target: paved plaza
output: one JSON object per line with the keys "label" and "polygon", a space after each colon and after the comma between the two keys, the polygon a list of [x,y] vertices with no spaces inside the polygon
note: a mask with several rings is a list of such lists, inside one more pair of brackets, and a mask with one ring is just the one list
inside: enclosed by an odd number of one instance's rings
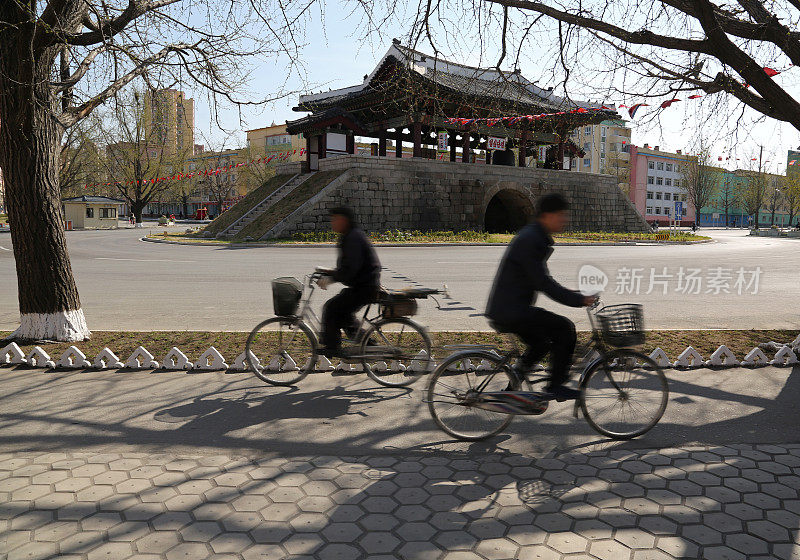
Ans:
{"label": "paved plaza", "polygon": [[314,375],[293,388],[268,387],[248,374],[160,372],[53,372],[5,367],[0,372],[0,555],[11,560],[37,558],[114,559],[135,558],[340,559],[603,559],[614,560],[800,558],[800,444],[796,435],[799,368],[670,371],[671,401],[659,426],[632,443],[602,440],[580,419],[573,418],[568,403],[554,403],[544,416],[515,419],[506,433],[483,443],[453,442],[433,426],[419,390],[377,388],[365,375]]}

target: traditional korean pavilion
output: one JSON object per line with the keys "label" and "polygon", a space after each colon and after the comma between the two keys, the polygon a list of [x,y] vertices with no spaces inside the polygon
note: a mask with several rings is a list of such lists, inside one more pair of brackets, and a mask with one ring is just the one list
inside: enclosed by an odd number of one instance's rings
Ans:
{"label": "traditional korean pavilion", "polygon": [[[339,154],[355,154],[355,136],[378,139],[378,155],[386,156],[388,139],[394,140],[396,157],[402,157],[403,142],[413,144],[413,157],[423,157],[438,148],[448,150],[450,161],[458,161],[457,147],[461,149],[461,161],[470,163],[472,150],[487,150],[489,137],[506,139],[507,145],[518,149],[517,164],[524,167],[528,155],[540,145],[556,146],[549,151],[555,161],[563,162],[565,145],[570,131],[581,126],[599,123],[604,120],[619,117],[613,107],[571,100],[554,95],[551,88],[542,89],[516,71],[506,72],[491,68],[476,68],[436,58],[403,46],[396,39],[376,68],[358,85],[326,92],[302,95],[294,111],[311,113],[297,120],[286,122],[289,134],[304,134],[307,144],[307,165],[316,170],[319,160]],[[446,144],[440,137],[445,130],[447,134]]]}

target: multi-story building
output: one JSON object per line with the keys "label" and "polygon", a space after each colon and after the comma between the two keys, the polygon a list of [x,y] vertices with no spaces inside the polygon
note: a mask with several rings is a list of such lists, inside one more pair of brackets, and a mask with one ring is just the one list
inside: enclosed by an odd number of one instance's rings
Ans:
{"label": "multi-story building", "polygon": [[145,93],[144,118],[146,141],[149,145],[163,146],[166,154],[171,155],[183,153],[189,155],[195,152],[194,135],[194,103],[192,99],[186,98],[184,92],[173,89],[164,89],[160,90],[150,90]]}
{"label": "multi-story building", "polygon": [[668,224],[675,216],[675,202],[682,202],[683,215],[678,217],[682,225],[691,225],[695,219],[695,212],[690,203],[684,185],[684,169],[689,159],[688,155],[684,154],[679,150],[674,153],[659,150],[659,146],[651,148],[646,144],[641,148],[632,144],[629,149],[630,165],[630,184],[629,197],[641,215],[650,223]]}
{"label": "multi-story building", "polygon": [[598,124],[581,127],[572,131],[570,139],[586,153],[582,159],[574,158],[571,165],[573,171],[588,173],[604,173],[613,174],[619,177],[621,186],[625,187],[628,181],[624,181],[629,175],[629,157],[628,150],[631,143],[631,129],[627,127],[627,122],[621,119],[603,121]]}
{"label": "multi-story building", "polygon": [[289,158],[281,161],[305,161],[305,154],[300,152],[306,147],[306,142],[302,135],[291,135],[286,132],[286,123],[277,125],[273,122],[270,126],[249,130],[247,132],[247,139],[248,147],[254,156],[268,155],[272,153],[293,152]]}

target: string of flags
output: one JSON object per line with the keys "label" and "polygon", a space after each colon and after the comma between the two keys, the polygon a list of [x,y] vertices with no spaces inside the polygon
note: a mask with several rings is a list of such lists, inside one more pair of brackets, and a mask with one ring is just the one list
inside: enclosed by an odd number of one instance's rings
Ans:
{"label": "string of flags", "polygon": [[133,185],[138,183],[145,184],[152,184],[170,181],[178,181],[192,178],[200,176],[215,176],[220,174],[229,172],[238,168],[253,165],[269,163],[274,160],[277,162],[287,160],[294,155],[305,155],[305,148],[301,148],[273,154],[252,159],[248,161],[215,168],[210,168],[189,173],[179,173],[169,176],[155,178],[153,179],[122,181],[100,182],[84,185],[84,189],[100,186]]}
{"label": "string of flags", "polygon": [[[461,125],[463,126],[475,123],[484,123],[491,127],[499,123],[512,125],[522,121],[531,121],[554,116],[579,113],[588,113],[595,111],[607,110],[611,111],[616,110],[612,107],[604,105],[598,108],[579,108],[568,111],[563,111],[548,113],[544,113],[533,115],[524,115],[489,118],[477,118],[473,119],[461,118],[448,118],[444,120],[449,124]],[[624,104],[617,105],[615,109],[628,109],[629,116],[632,120],[640,108],[652,106],[648,103],[640,102],[629,106]],[[681,98],[672,98],[659,103],[660,108],[665,109],[676,103],[683,101]],[[762,67],[768,77],[773,77],[783,72],[769,67]],[[685,99],[689,100],[693,100],[705,97],[700,94],[692,94]],[[748,83],[743,83],[743,87],[749,87]]]}

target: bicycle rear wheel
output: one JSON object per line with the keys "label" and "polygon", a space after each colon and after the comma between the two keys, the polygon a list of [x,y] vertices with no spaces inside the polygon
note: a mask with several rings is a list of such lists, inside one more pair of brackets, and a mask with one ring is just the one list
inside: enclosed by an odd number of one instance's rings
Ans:
{"label": "bicycle rear wheel", "polygon": [[667,380],[662,369],[646,355],[629,350],[622,349],[609,352],[606,362],[598,362],[587,372],[581,384],[582,396],[581,406],[584,416],[593,429],[608,437],[621,440],[630,439],[644,434],[657,424],[666,409],[669,393]]}
{"label": "bicycle rear wheel", "polygon": [[505,390],[511,383],[516,388],[511,374],[501,358],[495,354],[484,351],[468,351],[455,354],[439,364],[431,376],[427,392],[427,399],[430,413],[440,429],[458,439],[472,441],[483,440],[503,431],[511,422],[514,415],[487,410],[473,405],[480,402],[482,393]]}
{"label": "bicycle rear wheel", "polygon": [[368,375],[379,384],[390,387],[398,387],[407,386],[419,379],[421,375],[429,373],[433,370],[432,343],[425,328],[406,318],[395,318],[380,321],[372,324],[363,336],[360,348],[363,366]]}
{"label": "bicycle rear wheel", "polygon": [[282,386],[293,385],[301,380],[316,367],[318,356],[316,338],[310,328],[301,320],[295,317],[275,317],[264,321],[255,327],[249,336],[246,345],[247,362],[257,377],[269,384]]}

